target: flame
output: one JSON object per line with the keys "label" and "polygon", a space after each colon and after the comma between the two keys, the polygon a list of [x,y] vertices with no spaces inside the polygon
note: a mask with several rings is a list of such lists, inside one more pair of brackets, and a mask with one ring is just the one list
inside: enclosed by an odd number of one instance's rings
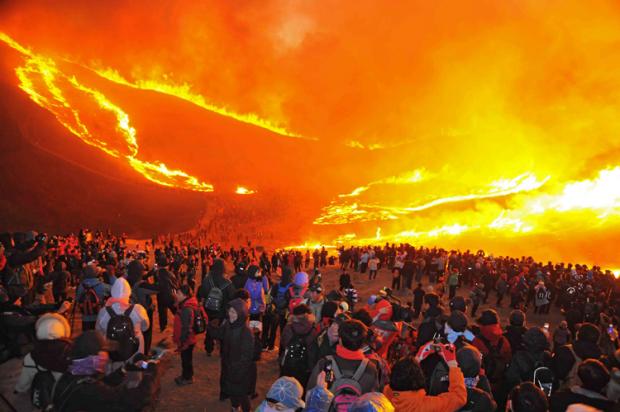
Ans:
{"label": "flame", "polygon": [[254,190],[252,190],[242,186],[237,186],[235,193],[237,194],[244,195],[248,195],[256,193],[256,191]]}
{"label": "flame", "polygon": [[[17,42],[6,34],[0,32],[0,40],[21,54],[24,59],[24,65],[16,68],[15,72],[19,81],[19,86],[35,103],[51,112],[62,125],[85,143],[97,148],[114,158],[124,158],[131,167],[152,182],[165,186],[201,192],[212,192],[214,187],[181,170],[171,169],[162,162],[151,162],[143,160],[138,157],[139,148],[136,129],[131,126],[129,115],[101,92],[83,84],[74,76],[61,71],[56,61],[48,57],[37,54]],[[103,113],[111,114],[114,120],[112,133],[116,133],[122,137],[123,144],[112,147],[110,136],[102,136],[92,130],[98,130],[100,125],[89,126],[77,106],[77,99],[66,97],[70,95],[82,98],[86,97],[89,102],[94,102]]]}

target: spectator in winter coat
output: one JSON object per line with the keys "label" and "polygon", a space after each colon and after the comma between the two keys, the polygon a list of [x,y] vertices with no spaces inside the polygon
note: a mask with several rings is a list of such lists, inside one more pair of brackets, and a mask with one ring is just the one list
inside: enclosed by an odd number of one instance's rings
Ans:
{"label": "spectator in winter coat", "polygon": [[314,365],[310,365],[308,356],[306,366],[304,370],[297,365],[294,371],[288,370],[286,362],[287,349],[295,337],[302,340],[307,352],[318,335],[314,325],[315,321],[314,316],[307,305],[301,304],[293,309],[293,311],[282,333],[280,344],[280,352],[279,356],[281,369],[281,374],[294,377],[304,388],[307,383],[309,375]]}
{"label": "spectator in winter coat", "polygon": [[221,353],[221,375],[220,379],[221,393],[230,398],[232,407],[239,408],[244,412],[249,412],[251,408],[250,397],[253,393],[253,382],[255,382],[257,371],[255,360],[258,356],[255,349],[254,335],[248,325],[248,306],[242,299],[235,299],[228,303],[227,320],[218,328],[214,330],[214,337],[222,340]]}
{"label": "spectator in winter coat", "polygon": [[[99,312],[96,323],[96,330],[105,336],[107,332],[108,324],[111,318],[107,308],[112,310],[115,314],[120,315],[124,314],[131,306],[132,309],[129,315],[134,326],[134,333],[139,342],[139,346],[137,353],[144,353],[144,343],[143,332],[149,328],[149,319],[147,314],[145,308],[138,304],[130,304],[129,300],[131,293],[131,289],[128,282],[123,278],[117,278],[111,290],[111,296],[107,301],[105,306]],[[114,367],[122,365],[111,365]]]}
{"label": "spectator in winter coat", "polygon": [[373,319],[373,321],[380,320],[388,321],[392,319],[393,309],[391,303],[380,294],[378,295],[373,295],[369,298],[368,303],[364,308],[370,315]]}
{"label": "spectator in winter coat", "polygon": [[526,316],[524,312],[518,309],[512,311],[509,316],[509,324],[506,328],[504,335],[510,343],[511,350],[513,354],[522,348],[522,340],[523,334],[527,331],[526,324]]}
{"label": "spectator in winter coat", "polygon": [[193,383],[193,361],[192,357],[194,347],[197,341],[194,327],[197,314],[202,314],[204,322],[207,321],[206,316],[193,294],[192,288],[188,285],[184,283],[176,292],[176,296],[178,303],[178,308],[174,320],[173,340],[182,359],[182,373],[180,377],[175,378],[175,383],[180,386],[188,385]]}
{"label": "spectator in winter coat", "polygon": [[[80,283],[76,291],[76,302],[82,305],[82,331],[91,330],[95,328],[98,312],[104,305],[106,296],[109,295],[109,286],[100,281],[98,277],[101,269],[94,264],[89,264],[83,269],[84,279]],[[89,305],[87,310],[85,303],[86,300],[95,300],[99,301],[97,305]],[[91,289],[96,296],[91,296]]]}
{"label": "spectator in winter coat", "polygon": [[[379,389],[378,369],[374,362],[367,359],[362,350],[367,337],[367,328],[362,322],[355,320],[346,320],[340,326],[338,332],[339,338],[339,342],[336,348],[336,355],[332,358],[340,370],[350,376],[356,371],[362,362],[367,364],[358,382],[362,390],[362,393],[373,392]],[[313,370],[308,382],[307,390],[311,389],[316,385],[318,374],[324,371],[326,365],[332,362],[327,358],[322,358],[316,365]]]}
{"label": "spectator in winter coat", "polygon": [[254,320],[262,322],[262,319],[266,309],[266,296],[269,291],[269,284],[267,276],[262,276],[262,273],[259,267],[255,265],[250,265],[247,271],[248,277],[244,287],[250,295],[251,302],[250,307],[250,320]]}
{"label": "spectator in winter coat", "polygon": [[430,342],[422,347],[416,359],[410,357],[399,360],[393,367],[390,379],[390,385],[384,389],[384,393],[394,406],[396,412],[416,411],[427,412],[440,412],[457,411],[466,404],[467,394],[463,374],[458,366],[453,346],[447,348],[443,346],[439,353],[449,367],[449,391],[436,396],[428,396],[425,390],[426,380],[419,363],[427,356],[436,352],[432,347],[434,343]]}
{"label": "spectator in winter coat", "polygon": [[67,297],[67,293],[68,283],[70,279],[70,274],[66,270],[66,266],[65,262],[58,260],[55,265],[54,271],[51,275],[52,285],[52,291],[55,303],[63,302]]}
{"label": "spectator in winter coat", "polygon": [[123,378],[123,370],[119,369],[111,375],[103,377],[103,372],[107,369],[108,355],[105,351],[106,342],[104,337],[97,331],[87,331],[75,339],[70,357],[71,362],[66,373],[59,379],[55,388],[53,401],[54,405],[62,405],[62,412],[70,412],[87,411],[91,412],[134,411],[152,407],[159,384],[159,369],[157,364],[150,362],[145,370],[133,365],[134,371],[139,368],[140,372],[127,371],[127,375]]}
{"label": "spectator in winter coat", "polygon": [[546,305],[550,304],[547,296],[547,289],[543,281],[539,281],[535,289],[535,295],[534,302],[535,304],[534,313],[545,313]]}
{"label": "spectator in winter coat", "polygon": [[57,381],[67,369],[69,365],[68,358],[72,345],[70,338],[71,334],[70,326],[67,320],[64,316],[54,313],[48,313],[40,317],[35,324],[36,335],[37,339],[33,350],[24,357],[22,370],[14,390],[19,393],[24,393],[30,390],[34,378],[38,370],[44,371],[50,370]]}
{"label": "spectator in winter coat", "polygon": [[417,320],[419,316],[420,315],[423,303],[425,292],[422,287],[422,283],[418,283],[418,285],[413,291],[413,302],[414,316]]}
{"label": "spectator in winter coat", "polygon": [[160,332],[162,332],[166,329],[168,322],[168,309],[174,314],[176,311],[176,304],[174,291],[179,288],[178,280],[174,274],[168,270],[169,262],[165,255],[159,255],[157,259],[158,269],[156,272],[156,283],[159,289],[157,297],[157,301],[159,320]]}
{"label": "spectator in winter coat", "polygon": [[[231,283],[225,276],[225,265],[223,259],[215,259],[208,274],[203,281],[198,292],[198,299],[202,304],[206,311],[209,321],[204,344],[207,355],[210,356],[214,349],[214,339],[212,335],[212,330],[220,325],[226,317],[226,308],[229,301],[232,300],[235,290]],[[221,299],[219,299],[219,293],[211,293],[213,288],[219,289],[221,293]]]}
{"label": "spectator in winter coat", "polygon": [[529,381],[533,381],[534,371],[539,367],[543,367],[552,368],[552,356],[549,350],[550,345],[547,335],[543,329],[538,327],[532,327],[525,332],[523,336],[523,347],[514,353],[510,364],[506,371],[505,378],[507,389],[511,389],[522,382]]}
{"label": "spectator in winter coat", "polygon": [[602,354],[598,344],[600,337],[600,331],[597,326],[589,323],[583,323],[577,333],[577,338],[572,345],[565,345],[557,349],[554,354],[553,361],[553,370],[556,378],[562,382],[562,387],[569,389],[573,386],[579,384],[577,370],[579,363],[587,359],[599,359]]}
{"label": "spectator in winter coat", "polygon": [[[344,314],[337,314],[337,305],[333,302],[328,302],[324,305],[322,315],[324,321],[328,321],[326,325],[313,342],[310,348],[309,355],[309,363],[312,365],[316,365],[319,360],[329,355],[334,356],[336,352],[337,345],[339,341],[339,328],[342,323],[350,319],[348,315]],[[327,315],[328,309],[331,315]]]}
{"label": "spectator in winter coat", "polygon": [[323,306],[325,302],[325,298],[323,294],[323,290],[320,285],[316,285],[310,288],[310,300],[308,301],[308,305],[314,316],[315,322],[320,322],[321,318],[321,313]]}
{"label": "spectator in winter coat", "polygon": [[497,312],[491,309],[488,309],[482,312],[481,316],[478,320],[479,328],[479,332],[472,344],[485,356],[489,355],[494,351],[499,352],[500,364],[491,376],[487,370],[488,377],[492,385],[497,385],[503,377],[503,366],[509,363],[512,355],[511,348],[509,341],[503,336]]}
{"label": "spectator in winter coat", "polygon": [[610,376],[608,369],[599,361],[594,359],[588,359],[580,364],[577,371],[581,384],[555,392],[550,399],[550,412],[557,412],[565,411],[569,405],[576,404],[584,404],[595,408],[602,411],[610,410],[616,403],[606,398],[605,393],[605,387],[609,384]]}
{"label": "spectator in winter coat", "polygon": [[568,328],[568,325],[566,321],[561,321],[556,329],[553,333],[553,347],[554,351],[561,347],[570,343],[571,339],[571,334]]}
{"label": "spectator in winter coat", "polygon": [[547,397],[542,390],[531,382],[524,382],[512,390],[509,396],[506,411],[517,412],[549,412],[549,407]]}
{"label": "spectator in winter coat", "polygon": [[490,383],[484,374],[481,374],[481,366],[482,355],[476,348],[470,345],[466,345],[459,349],[456,356],[459,367],[463,373],[465,385],[467,390],[467,402],[462,409],[467,411],[478,412],[494,411],[498,406],[492,396]]}

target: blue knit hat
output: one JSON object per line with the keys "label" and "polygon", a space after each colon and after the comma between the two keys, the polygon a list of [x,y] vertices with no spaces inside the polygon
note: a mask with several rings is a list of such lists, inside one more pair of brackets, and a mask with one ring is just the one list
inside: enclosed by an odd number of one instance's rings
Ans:
{"label": "blue knit hat", "polygon": [[294,284],[298,286],[306,286],[309,282],[309,278],[307,273],[303,272],[299,272],[295,275],[294,280]]}
{"label": "blue knit hat", "polygon": [[282,404],[291,409],[304,408],[306,403],[301,399],[303,394],[303,389],[300,383],[295,378],[284,376],[278,379],[273,383],[266,396],[267,400],[273,401]]}

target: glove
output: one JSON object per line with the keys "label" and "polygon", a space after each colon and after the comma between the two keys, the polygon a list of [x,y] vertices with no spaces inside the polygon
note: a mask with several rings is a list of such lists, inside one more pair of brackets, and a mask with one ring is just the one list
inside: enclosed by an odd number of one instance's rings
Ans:
{"label": "glove", "polygon": [[429,342],[421,347],[416,356],[416,360],[420,363],[430,355],[436,352],[434,347],[436,344],[432,341]]}
{"label": "glove", "polygon": [[456,349],[454,345],[452,344],[446,344],[441,346],[441,351],[439,352],[442,357],[449,366],[451,362],[456,362]]}

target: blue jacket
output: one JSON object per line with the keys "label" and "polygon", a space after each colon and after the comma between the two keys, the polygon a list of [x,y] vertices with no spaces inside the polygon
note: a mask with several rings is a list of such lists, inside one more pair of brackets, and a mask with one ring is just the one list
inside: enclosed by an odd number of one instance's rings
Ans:
{"label": "blue jacket", "polygon": [[[83,296],[85,292],[85,286],[94,288],[95,292],[99,298],[102,308],[104,304],[105,297],[109,295],[110,286],[104,283],[97,278],[87,278],[80,282],[76,292],[76,303],[80,303]],[[82,317],[83,321],[97,321],[97,314],[93,315],[83,315]]]}

